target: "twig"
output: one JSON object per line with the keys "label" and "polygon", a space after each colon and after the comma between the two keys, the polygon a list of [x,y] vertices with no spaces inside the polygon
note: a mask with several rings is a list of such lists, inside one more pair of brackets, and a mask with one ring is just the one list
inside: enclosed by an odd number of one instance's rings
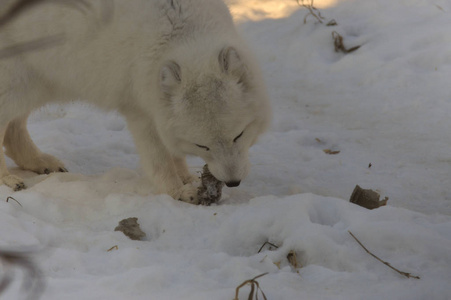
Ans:
{"label": "twig", "polygon": [[[308,15],[314,16],[322,25],[325,18],[321,14],[319,10],[313,6],[314,0],[309,0],[311,2],[307,4],[304,2],[308,0],[298,0],[297,1],[298,5],[303,7],[309,10],[309,13],[305,15],[304,20],[304,24],[306,24]],[[361,47],[360,45],[348,49],[344,46],[343,41],[343,37],[337,32],[333,30],[332,35],[334,42],[335,52],[339,52],[341,51],[344,53],[350,53],[355,51]],[[339,24],[333,19],[324,25],[329,26],[335,26]]]}
{"label": "twig", "polygon": [[349,231],[348,232],[357,242],[366,252],[378,260],[400,274],[408,278],[412,278],[419,279],[421,278],[418,276],[411,275],[410,273],[400,271],[389,264],[388,262],[384,261],[369,251],[356,237],[354,237],[356,236]]}
{"label": "twig", "polygon": [[306,24],[307,17],[310,15],[311,15],[317,19],[320,23],[324,23],[323,22],[322,20],[326,19],[323,16],[322,17],[320,11],[313,6],[314,0],[310,0],[310,4],[305,4],[304,1],[306,0],[297,0],[298,5],[299,5],[309,10],[309,13],[305,16],[304,20],[304,24]]}
{"label": "twig", "polygon": [[265,245],[269,245],[277,249],[280,247],[276,245],[267,241],[267,242],[264,243],[258,251],[259,254],[263,249]]}
{"label": "twig", "polygon": [[264,300],[267,300],[266,296],[260,287],[258,282],[255,280],[257,279],[268,274],[269,273],[263,273],[251,279],[245,281],[240,285],[236,288],[236,292],[234,300],[239,300],[238,295],[239,297],[239,290],[244,286],[247,284],[251,284],[251,289],[250,293],[248,297],[248,300],[250,300],[254,299],[254,295],[257,300],[258,300],[258,294],[259,290],[261,294],[262,295]]}
{"label": "twig", "polygon": [[22,207],[23,207],[19,201],[18,201],[14,198],[10,196],[8,198],[7,196],[6,202],[8,203],[10,199],[15,201],[17,203]]}

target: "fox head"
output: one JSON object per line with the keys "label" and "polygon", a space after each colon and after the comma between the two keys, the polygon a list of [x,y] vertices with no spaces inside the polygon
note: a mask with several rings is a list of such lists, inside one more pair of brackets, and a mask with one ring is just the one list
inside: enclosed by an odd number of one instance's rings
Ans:
{"label": "fox head", "polygon": [[238,186],[248,173],[249,169],[248,149],[256,142],[257,138],[266,128],[269,122],[269,104],[264,86],[256,68],[246,63],[234,47],[225,47],[208,59],[203,56],[197,59],[185,60],[181,62],[173,60],[167,61],[161,68],[159,75],[159,81],[164,111],[168,112],[159,123],[159,127],[163,142],[175,156],[193,155],[201,157],[208,165],[211,172],[217,179],[226,183],[228,187]]}

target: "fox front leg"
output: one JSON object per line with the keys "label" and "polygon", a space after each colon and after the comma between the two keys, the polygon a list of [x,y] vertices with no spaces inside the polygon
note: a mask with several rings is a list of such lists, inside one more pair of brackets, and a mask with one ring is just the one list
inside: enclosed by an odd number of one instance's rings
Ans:
{"label": "fox front leg", "polygon": [[138,118],[134,113],[133,116],[125,114],[129,129],[134,139],[137,150],[140,156],[142,168],[152,183],[158,193],[164,193],[168,194],[175,199],[194,204],[198,204],[197,188],[190,183],[184,183],[182,178],[178,175],[177,165],[178,161],[174,161],[173,157],[166,148],[162,142],[152,123],[144,120],[147,118]]}

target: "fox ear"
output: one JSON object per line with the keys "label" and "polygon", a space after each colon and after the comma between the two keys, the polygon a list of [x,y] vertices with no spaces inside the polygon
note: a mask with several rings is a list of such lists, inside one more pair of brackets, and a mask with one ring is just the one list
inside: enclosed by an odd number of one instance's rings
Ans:
{"label": "fox ear", "polygon": [[160,73],[160,85],[162,89],[166,94],[170,94],[173,89],[180,84],[181,80],[181,69],[180,67],[177,63],[173,61],[169,61],[161,68]]}
{"label": "fox ear", "polygon": [[238,79],[238,82],[245,83],[247,75],[247,68],[238,53],[234,47],[226,47],[221,50],[218,58],[221,69],[224,73],[229,74],[234,77]]}

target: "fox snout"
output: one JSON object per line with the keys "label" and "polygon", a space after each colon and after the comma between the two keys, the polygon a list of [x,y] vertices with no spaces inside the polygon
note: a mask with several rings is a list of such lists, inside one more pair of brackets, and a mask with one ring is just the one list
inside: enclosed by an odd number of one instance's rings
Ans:
{"label": "fox snout", "polygon": [[226,186],[229,187],[236,187],[240,185],[241,181],[241,180],[237,181],[233,181],[225,182]]}
{"label": "fox snout", "polygon": [[229,164],[222,164],[213,162],[209,162],[208,165],[210,171],[214,177],[221,181],[225,182],[227,187],[235,187],[239,186],[242,180],[247,176],[249,168],[248,162],[244,162]]}

